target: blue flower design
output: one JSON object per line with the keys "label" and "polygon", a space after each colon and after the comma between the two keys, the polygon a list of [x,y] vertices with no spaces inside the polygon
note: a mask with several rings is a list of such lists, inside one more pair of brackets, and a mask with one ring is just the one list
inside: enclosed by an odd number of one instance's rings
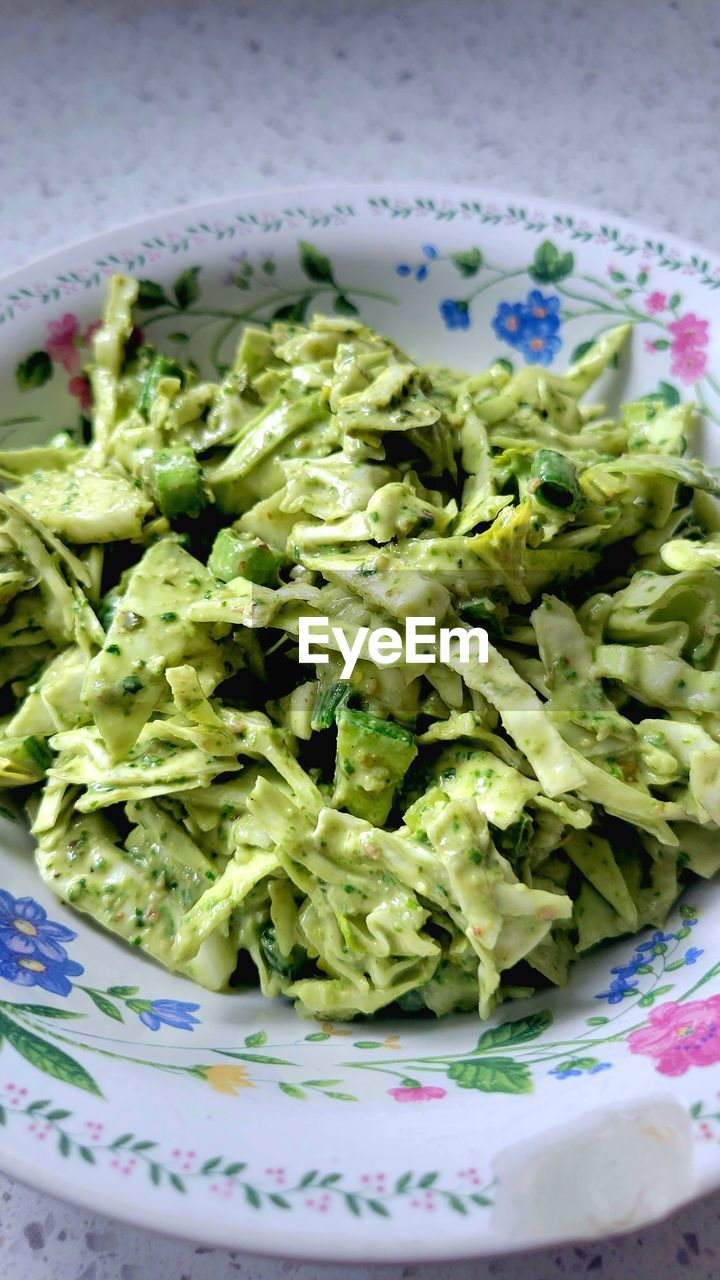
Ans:
{"label": "blue flower design", "polygon": [[594,999],[607,999],[609,1004],[613,1004],[620,1003],[626,996],[630,996],[636,993],[638,982],[637,978],[628,981],[622,978],[617,978],[611,982],[608,990],[595,995]]}
{"label": "blue flower design", "polygon": [[560,323],[559,311],[560,307],[560,299],[558,295],[543,295],[540,290],[534,289],[528,293],[525,305],[530,320],[535,323],[554,320],[556,329]]}
{"label": "blue flower design", "polygon": [[471,321],[468,302],[461,299],[445,299],[439,303],[439,308],[443,321],[448,329],[469,329]]}
{"label": "blue flower design", "polygon": [[593,1059],[576,1059],[561,1063],[549,1070],[548,1074],[554,1076],[559,1080],[563,1080],[573,1077],[578,1077],[584,1074],[593,1075],[611,1068],[612,1064],[608,1062],[599,1062]]}
{"label": "blue flower design", "polygon": [[616,974],[615,985],[633,978],[642,962],[642,958],[636,954],[627,965],[611,967],[610,973]]}
{"label": "blue flower design", "polygon": [[169,999],[160,999],[151,1001],[132,1000],[127,1003],[138,1014],[141,1022],[151,1030],[156,1032],[163,1025],[182,1030],[192,1031],[195,1025],[199,1025],[200,1020],[193,1016],[194,1011],[199,1009],[199,1004]]}
{"label": "blue flower design", "polygon": [[637,944],[636,951],[640,953],[645,953],[650,952],[657,946],[662,945],[675,940],[675,934],[672,933],[666,934],[658,930],[650,938],[641,943]]}
{"label": "blue flower design", "polygon": [[67,958],[65,949],[60,943],[72,941],[77,935],[74,931],[58,923],[48,920],[46,910],[30,897],[15,899],[6,891],[0,890],[0,948],[9,950],[19,955],[38,955],[47,960],[61,962]]}
{"label": "blue flower design", "polygon": [[501,302],[492,321],[492,327],[497,337],[517,349],[520,347],[520,337],[524,322],[524,309],[522,303],[515,303]]}
{"label": "blue flower design", "polygon": [[[641,971],[651,973],[655,956],[662,956],[667,950],[667,944],[680,941],[682,936],[686,936],[690,927],[697,923],[697,917],[681,909],[686,932],[679,934],[655,930],[650,937],[636,944],[634,953],[627,963],[612,967],[610,971],[612,976],[608,989],[595,995],[594,999],[607,1000],[609,1004],[618,1004],[626,997],[639,994],[637,990],[639,981],[636,975]],[[681,963],[694,964],[704,953],[703,948],[689,947],[685,952],[681,961],[675,963],[676,969]]]}
{"label": "blue flower design", "polygon": [[[401,262],[395,266],[396,274],[402,277],[409,277],[412,273],[417,281],[422,281],[427,278],[429,271],[429,267],[427,263],[423,262],[414,266],[406,262]],[[421,245],[422,252],[427,259],[431,261],[437,260],[439,256],[436,247],[430,244]]]}
{"label": "blue flower design", "polygon": [[583,1073],[580,1068],[571,1066],[566,1066],[564,1067],[558,1067],[551,1069],[548,1073],[549,1075],[553,1075],[559,1080],[563,1080],[573,1076],[579,1076]]}
{"label": "blue flower design", "polygon": [[549,321],[545,321],[540,324],[536,325],[533,330],[524,335],[519,345],[525,360],[531,364],[550,365],[555,356],[562,346],[562,340],[558,333],[550,327]]}
{"label": "blue flower design", "polygon": [[83,966],[69,958],[63,943],[71,941],[77,936],[75,932],[60,924],[48,919],[45,909],[32,898],[26,897],[15,899],[8,891],[0,890],[0,977],[19,986],[39,986],[55,995],[68,996],[73,988],[70,979],[84,973]]}
{"label": "blue flower design", "polygon": [[552,294],[544,295],[539,289],[532,289],[524,302],[500,302],[492,322],[492,327],[497,337],[522,353],[528,363],[549,365],[563,344],[560,334],[560,297]]}

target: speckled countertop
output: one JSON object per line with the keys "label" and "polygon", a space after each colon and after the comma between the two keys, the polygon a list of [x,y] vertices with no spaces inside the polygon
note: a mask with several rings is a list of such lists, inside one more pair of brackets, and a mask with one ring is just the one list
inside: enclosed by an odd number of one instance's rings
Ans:
{"label": "speckled countertop", "polygon": [[[156,212],[238,192],[324,181],[410,179],[474,182],[527,195],[560,196],[631,216],[720,250],[718,174],[720,167],[720,5],[716,0],[328,0],[261,0],[243,4],[225,0],[0,0],[0,268],[5,271],[82,237]],[[167,1240],[71,1208],[0,1176],[0,1274],[4,1280],[171,1280],[316,1280],[319,1267],[256,1260]],[[601,1246],[562,1249],[452,1268],[331,1268],[329,1280],[487,1280],[542,1280],[591,1274],[611,1280],[672,1280],[720,1275],[720,1197],[713,1197],[656,1228]]]}

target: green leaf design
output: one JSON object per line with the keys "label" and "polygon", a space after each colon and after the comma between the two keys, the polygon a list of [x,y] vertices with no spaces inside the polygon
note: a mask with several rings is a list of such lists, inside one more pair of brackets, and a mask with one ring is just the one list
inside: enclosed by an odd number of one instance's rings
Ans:
{"label": "green leaf design", "polygon": [[280,306],[272,313],[271,318],[274,321],[287,321],[299,323],[303,322],[314,295],[310,294],[305,294],[295,301],[291,303],[287,303]]}
{"label": "green leaf design", "polygon": [[162,1173],[161,1167],[152,1161],[149,1165],[149,1173],[152,1184],[156,1186],[160,1185]]}
{"label": "green leaf design", "polygon": [[361,1216],[361,1212],[360,1203],[357,1196],[352,1193],[345,1193],[344,1199],[347,1209],[355,1216]]}
{"label": "green leaf design", "polygon": [[661,401],[666,407],[672,407],[680,403],[680,393],[676,387],[666,381],[661,380],[656,391],[649,393],[642,398],[646,401]]}
{"label": "green leaf design", "polygon": [[377,1049],[382,1047],[382,1042],[375,1040],[369,1040],[367,1041],[361,1041],[353,1042],[353,1047],[365,1050]]}
{"label": "green leaf design", "polygon": [[119,998],[131,997],[137,994],[139,988],[135,986],[114,986],[107,988],[106,994],[108,995]]}
{"label": "green leaf design", "polygon": [[185,1184],[178,1174],[171,1172],[169,1175],[169,1180],[174,1189],[182,1193],[186,1192]]}
{"label": "green leaf design", "polygon": [[281,1091],[288,1096],[297,1099],[305,1100],[307,1095],[301,1088],[292,1084],[284,1082],[278,1082],[278,1086]]}
{"label": "green leaf design", "polygon": [[249,1184],[244,1184],[244,1191],[246,1199],[251,1206],[257,1209],[261,1208],[261,1198],[255,1188]]}
{"label": "green leaf design", "polygon": [[245,1061],[267,1065],[272,1065],[295,1066],[295,1064],[287,1060],[275,1057],[257,1054],[245,1053],[226,1051],[220,1051],[223,1056]]}
{"label": "green leaf design", "polygon": [[561,253],[553,242],[549,240],[545,240],[538,246],[528,273],[532,280],[540,284],[556,283],[564,279],[572,273],[574,266],[574,255],[570,252]]}
{"label": "green leaf design", "polygon": [[213,1172],[222,1162],[221,1157],[216,1157],[208,1160],[201,1166],[200,1173],[204,1175]]}
{"label": "green leaf design", "polygon": [[157,1142],[146,1140],[142,1140],[132,1144],[131,1149],[134,1152],[140,1152],[148,1150],[157,1146]]}
{"label": "green leaf design", "polygon": [[394,1189],[396,1193],[401,1194],[410,1186],[413,1177],[412,1172],[408,1171],[396,1180]]}
{"label": "green leaf design", "polygon": [[572,351],[570,357],[570,363],[573,364],[580,360],[585,355],[589,352],[594,344],[592,340],[579,343]]}
{"label": "green leaf design", "polygon": [[591,1026],[601,1026],[606,1024],[609,1020],[607,1016],[595,1016],[586,1019],[586,1025]]}
{"label": "green leaf design", "polygon": [[223,1175],[227,1177],[234,1177],[246,1168],[246,1164],[243,1162],[233,1162],[228,1164],[223,1171]]}
{"label": "green leaf design", "polygon": [[673,310],[679,306],[682,299],[682,295],[678,292],[672,294],[668,302],[668,309]]}
{"label": "green leaf design", "polygon": [[356,1096],[334,1091],[324,1090],[324,1095],[329,1098],[341,1101],[355,1102],[358,1100]]}
{"label": "green leaf design", "polygon": [[320,1185],[324,1187],[332,1186],[342,1180],[342,1174],[338,1172],[334,1172],[323,1177],[320,1181]]}
{"label": "green leaf design", "polygon": [[259,1047],[267,1043],[268,1037],[267,1032],[263,1031],[259,1031],[245,1037],[244,1044],[248,1047]]}
{"label": "green leaf design", "polygon": [[271,259],[266,259],[261,264],[262,271],[267,275],[273,275],[276,271],[276,263]]}
{"label": "green leaf design", "polygon": [[116,1021],[123,1022],[124,1020],[121,1011],[104,994],[87,988],[82,988],[90,998],[100,1012]]}
{"label": "green leaf design", "polygon": [[87,1163],[95,1165],[96,1161],[95,1156],[92,1150],[85,1146],[79,1146],[78,1151],[82,1159]]}
{"label": "green leaf design", "polygon": [[433,1185],[437,1180],[439,1176],[438,1172],[434,1171],[423,1174],[418,1181],[418,1187],[425,1189],[433,1186]]}
{"label": "green leaf design", "polygon": [[178,307],[182,310],[186,310],[200,297],[200,288],[198,280],[200,269],[199,265],[186,269],[179,275],[173,287],[174,292]]}
{"label": "green leaf design", "polygon": [[72,1019],[83,1018],[83,1014],[65,1009],[55,1008],[51,1006],[37,1005],[22,1003],[4,1002],[4,1007],[10,1009],[51,1019]]}
{"label": "green leaf design", "polygon": [[46,1074],[100,1097],[102,1093],[96,1082],[84,1067],[66,1053],[13,1021],[4,1014],[0,1013],[0,1034],[4,1035],[17,1052],[39,1070]]}
{"label": "green leaf design", "polygon": [[468,278],[476,275],[480,269],[483,263],[483,258],[481,250],[476,246],[468,250],[455,252],[450,254],[450,259],[462,277]]}
{"label": "green leaf design", "polygon": [[334,285],[335,283],[330,259],[308,241],[300,240],[298,246],[300,265],[306,276],[314,282]]}
{"label": "green leaf design", "polygon": [[357,316],[359,311],[355,304],[343,293],[339,293],[334,297],[333,306],[335,312],[340,315],[351,316]]}
{"label": "green leaf design", "polygon": [[499,1092],[516,1094],[532,1092],[532,1079],[527,1066],[510,1058],[497,1057],[473,1059],[452,1063],[446,1075],[461,1088],[474,1089],[485,1092]]}
{"label": "green leaf design", "polygon": [[110,1146],[110,1150],[116,1150],[121,1148],[127,1144],[134,1136],[131,1132],[121,1135],[112,1142]]}
{"label": "green leaf design", "polygon": [[308,1042],[318,1042],[330,1039],[330,1034],[322,1032],[318,1032],[307,1035],[304,1039]]}
{"label": "green leaf design", "polygon": [[71,1143],[67,1135],[63,1132],[61,1132],[58,1139],[58,1149],[61,1156],[65,1157],[69,1156],[71,1149]]}
{"label": "green leaf design", "polygon": [[57,1109],[47,1113],[46,1118],[50,1121],[56,1122],[66,1118],[72,1114],[70,1111],[63,1109]]}
{"label": "green leaf design", "polygon": [[689,1110],[690,1117],[697,1120],[702,1113],[703,1106],[702,1102],[696,1102],[692,1104]]}
{"label": "green leaf design", "polygon": [[183,343],[189,340],[189,334],[183,331],[173,331],[173,332],[166,334],[167,340],[178,344]]}
{"label": "green leaf design", "polygon": [[277,1193],[270,1193],[269,1198],[272,1204],[281,1209],[290,1209],[291,1207],[288,1201],[284,1197]]}
{"label": "green leaf design", "polygon": [[477,1044],[477,1051],[500,1048],[527,1043],[534,1040],[552,1025],[553,1016],[549,1010],[543,1010],[490,1028],[481,1035]]}
{"label": "green leaf design", "polygon": [[[595,343],[592,339],[578,344],[573,350],[570,357],[570,363],[572,364],[578,361],[594,347]],[[608,367],[615,369],[619,367],[619,353],[615,352],[608,362]]]}
{"label": "green leaf design", "polygon": [[310,1170],[301,1177],[298,1184],[300,1188],[303,1188],[312,1185],[318,1175],[319,1170]]}
{"label": "green leaf design", "polygon": [[48,382],[53,374],[53,366],[49,355],[44,350],[38,350],[33,352],[17,364],[15,373],[17,386],[22,392],[39,388]]}
{"label": "green leaf design", "polygon": [[466,1206],[460,1197],[452,1193],[447,1193],[446,1198],[447,1202],[452,1209],[456,1212],[467,1216],[468,1211]]}
{"label": "green leaf design", "polygon": [[139,290],[136,305],[139,310],[151,310],[166,306],[172,306],[162,287],[154,281],[142,279],[139,282]]}
{"label": "green leaf design", "polygon": [[368,1208],[374,1213],[379,1216],[387,1217],[391,1216],[386,1206],[380,1201],[376,1199],[368,1199],[366,1202]]}

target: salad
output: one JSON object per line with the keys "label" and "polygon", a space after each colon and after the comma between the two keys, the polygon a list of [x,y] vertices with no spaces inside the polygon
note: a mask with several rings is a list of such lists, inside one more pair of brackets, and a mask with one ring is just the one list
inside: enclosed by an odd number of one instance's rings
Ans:
{"label": "salad", "polygon": [[[267,996],[284,995],[309,1017],[343,1019],[393,1006],[407,1012],[475,1010],[485,1019],[499,1002],[566,979],[573,960],[606,939],[662,923],[689,875],[708,877],[720,867],[720,569],[719,473],[685,454],[693,407],[650,398],[624,405],[617,421],[580,400],[627,342],[628,326],[608,331],[564,375],[499,361],[479,374],[417,365],[391,341],[345,316],[245,329],[232,367],[214,384],[141,342],[132,321],[137,282],[116,276],[94,341],[92,430],[85,444],[62,432],[43,446],[0,453],[0,712],[0,786],[17,789],[30,818],[40,876],[57,895],[160,962],[212,990],[256,981]],[[415,617],[453,628],[483,628],[489,640],[486,663],[450,647],[443,662],[373,661],[366,636],[381,627],[402,632]],[[299,635],[308,618],[334,623],[314,662],[300,662]],[[362,640],[349,675],[337,641],[337,628]]]}

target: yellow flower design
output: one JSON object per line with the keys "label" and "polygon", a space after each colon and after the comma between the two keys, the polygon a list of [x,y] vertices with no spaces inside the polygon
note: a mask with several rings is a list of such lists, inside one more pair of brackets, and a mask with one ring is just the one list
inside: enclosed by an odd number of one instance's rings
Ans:
{"label": "yellow flower design", "polygon": [[250,1088],[255,1087],[248,1077],[246,1068],[242,1065],[228,1064],[219,1064],[204,1068],[205,1079],[212,1089],[218,1092],[232,1096],[238,1096],[240,1088]]}

